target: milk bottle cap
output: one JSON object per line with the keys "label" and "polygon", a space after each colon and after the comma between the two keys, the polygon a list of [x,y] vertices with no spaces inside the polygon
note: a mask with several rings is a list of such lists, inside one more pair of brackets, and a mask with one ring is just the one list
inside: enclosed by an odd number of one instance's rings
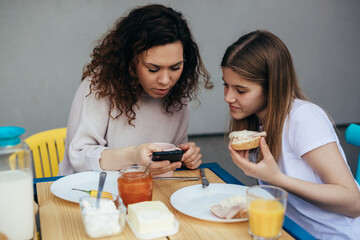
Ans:
{"label": "milk bottle cap", "polygon": [[18,145],[21,141],[21,140],[20,136],[25,133],[25,129],[20,127],[12,126],[3,126],[5,127],[0,127],[0,147],[13,146]]}

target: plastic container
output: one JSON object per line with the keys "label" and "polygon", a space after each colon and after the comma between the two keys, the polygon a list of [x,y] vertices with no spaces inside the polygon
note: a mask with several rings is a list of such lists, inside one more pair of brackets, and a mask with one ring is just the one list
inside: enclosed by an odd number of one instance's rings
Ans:
{"label": "plastic container", "polygon": [[116,235],[122,233],[125,227],[126,208],[119,196],[113,194],[113,200],[106,198],[101,198],[100,201],[99,208],[96,208],[96,198],[89,196],[82,197],[79,202],[82,216],[83,223],[85,230],[87,234],[90,238],[101,238]]}
{"label": "plastic container", "polygon": [[23,135],[25,132],[24,128],[8,126],[9,127],[0,127],[0,191],[1,195],[0,200],[0,211],[1,215],[0,220],[0,232],[6,235],[7,239],[32,239],[34,235],[34,210],[33,181],[30,151],[23,140]]}

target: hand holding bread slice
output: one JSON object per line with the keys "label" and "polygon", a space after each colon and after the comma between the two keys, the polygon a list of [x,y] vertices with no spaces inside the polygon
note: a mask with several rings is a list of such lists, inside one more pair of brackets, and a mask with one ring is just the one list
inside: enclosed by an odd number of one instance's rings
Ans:
{"label": "hand holding bread slice", "polygon": [[229,134],[230,142],[231,140],[231,145],[234,150],[246,150],[255,148],[259,147],[261,137],[265,137],[266,136],[266,132],[265,131],[261,132],[253,131],[243,130],[241,131],[234,131]]}

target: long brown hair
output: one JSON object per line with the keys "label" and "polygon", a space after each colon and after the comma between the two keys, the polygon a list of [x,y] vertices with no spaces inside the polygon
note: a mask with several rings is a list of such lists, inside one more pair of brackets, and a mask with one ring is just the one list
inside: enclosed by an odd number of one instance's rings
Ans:
{"label": "long brown hair", "polygon": [[[267,133],[266,141],[276,161],[278,161],[281,151],[282,133],[284,122],[291,109],[291,105],[294,99],[306,99],[306,98],[299,86],[295,72],[291,56],[285,44],[275,35],[267,31],[261,30],[257,30],[243,36],[227,48],[221,63],[221,67],[226,67],[230,68],[247,80],[255,82],[261,85],[267,98],[267,113],[265,117],[265,122],[263,122],[263,128]],[[238,120],[232,118],[229,127],[229,131],[236,131],[245,129],[258,131],[260,126],[259,120],[255,114],[246,118]]]}
{"label": "long brown hair", "polygon": [[[186,21],[183,17],[181,13],[162,5],[154,4],[132,9],[127,16],[118,19],[113,27],[94,49],[91,55],[92,59],[83,69],[82,81],[87,77],[92,77],[90,88],[90,93],[95,90],[97,99],[108,97],[111,103],[109,117],[116,118],[124,113],[127,116],[129,125],[136,117],[134,108],[143,90],[139,82],[135,69],[138,59],[140,53],[152,47],[172,43],[179,41],[183,44],[184,64],[182,75],[170,92],[163,100],[165,110],[170,113],[174,110],[179,112],[186,103],[185,99],[190,100],[194,99],[198,101],[197,95],[200,82],[198,78],[202,77],[206,89],[212,88],[212,84],[209,79],[209,75],[202,62],[197,45],[194,41]],[[115,107],[119,109],[120,113],[116,116],[110,116]]]}

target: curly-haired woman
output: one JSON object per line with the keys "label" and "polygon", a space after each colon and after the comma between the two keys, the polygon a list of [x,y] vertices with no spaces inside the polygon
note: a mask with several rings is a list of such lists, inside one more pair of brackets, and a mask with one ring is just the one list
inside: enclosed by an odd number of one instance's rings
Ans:
{"label": "curly-haired woman", "polygon": [[114,26],[93,50],[91,62],[84,67],[82,81],[73,101],[68,121],[65,154],[64,158],[60,165],[59,175],[64,175],[82,171],[97,170],[117,170],[132,164],[147,165],[151,162],[152,152],[164,150],[153,142],[165,142],[175,144],[185,152],[180,162],[161,161],[152,163],[150,169],[154,175],[169,172],[178,168],[183,165],[191,169],[197,168],[201,163],[200,149],[195,143],[187,142],[187,131],[189,115],[188,101],[195,99],[199,88],[201,76],[206,89],[213,88],[208,74],[202,63],[197,45],[194,41],[186,21],[180,12],[175,11],[171,8],[156,4],[133,8],[128,15],[118,20]]}

